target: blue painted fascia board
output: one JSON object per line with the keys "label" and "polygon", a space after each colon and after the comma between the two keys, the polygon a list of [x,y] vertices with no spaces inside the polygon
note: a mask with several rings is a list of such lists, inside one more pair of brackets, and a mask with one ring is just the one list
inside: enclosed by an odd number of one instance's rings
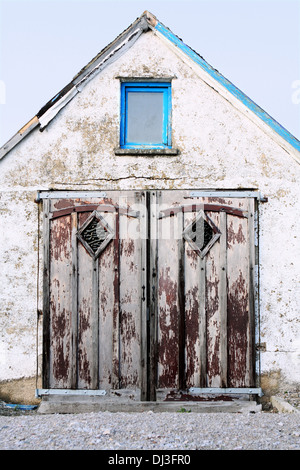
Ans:
{"label": "blue painted fascia board", "polygon": [[188,56],[192,60],[197,64],[241,102],[254,113],[264,122],[298,151],[300,151],[300,141],[282,126],[260,107],[227,79],[211,66],[198,54],[194,51],[162,24],[158,21],[154,29],[155,29],[159,32]]}

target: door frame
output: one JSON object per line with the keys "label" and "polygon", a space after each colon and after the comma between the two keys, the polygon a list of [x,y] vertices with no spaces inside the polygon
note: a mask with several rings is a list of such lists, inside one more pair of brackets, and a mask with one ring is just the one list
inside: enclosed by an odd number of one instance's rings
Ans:
{"label": "door frame", "polygon": [[[146,248],[142,254],[145,267],[144,278],[146,301],[143,305],[141,314],[144,319],[143,326],[143,335],[145,335],[141,359],[145,363],[142,381],[143,385],[142,395],[144,400],[155,401],[155,390],[157,327],[157,304],[155,296],[157,267],[156,262],[156,238],[152,234],[156,232],[157,216],[155,212],[155,202],[159,191],[173,191],[164,189],[142,190],[132,190],[132,192],[144,192],[145,196],[148,220],[145,227],[146,235]],[[251,254],[252,272],[251,278],[252,286],[251,290],[253,297],[251,302],[253,306],[252,319],[253,323],[252,334],[252,347],[254,366],[254,375],[255,387],[243,391],[249,394],[261,394],[260,383],[260,347],[259,278],[259,203],[268,202],[258,190],[212,190],[190,189],[190,197],[254,198],[254,212],[251,218],[252,246]],[[47,311],[49,313],[49,273],[50,257],[48,239],[49,241],[49,199],[88,198],[105,197],[106,191],[55,191],[39,191],[37,195],[37,202],[43,202],[43,252],[44,258],[43,281],[43,314],[44,318],[43,331],[43,363],[47,364],[49,357],[50,345],[49,341],[50,337],[47,327]],[[206,393],[226,392],[233,393],[231,389],[204,387]],[[53,390],[37,389],[37,396],[57,392]],[[47,381],[47,372],[43,370],[45,381]],[[120,193],[120,190],[106,190],[112,192]],[[70,393],[81,392],[78,390],[69,390]],[[198,388],[193,390],[197,393],[202,389]],[[98,394],[104,394],[99,389]],[[174,191],[182,191],[179,188]],[[90,390],[84,393],[89,394]],[[146,380],[147,376],[151,379]]]}

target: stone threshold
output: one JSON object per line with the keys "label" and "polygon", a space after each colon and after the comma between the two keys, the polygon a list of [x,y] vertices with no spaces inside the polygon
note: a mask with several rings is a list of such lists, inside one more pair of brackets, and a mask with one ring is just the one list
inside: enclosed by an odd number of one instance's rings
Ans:
{"label": "stone threshold", "polygon": [[195,402],[194,401],[170,402],[123,401],[111,400],[104,400],[99,397],[69,397],[57,395],[43,398],[41,403],[37,411],[38,414],[64,413],[69,414],[97,412],[102,412],[106,411],[111,412],[154,412],[199,413],[218,413],[222,412],[231,413],[256,413],[262,411],[262,406],[254,401],[243,400]]}

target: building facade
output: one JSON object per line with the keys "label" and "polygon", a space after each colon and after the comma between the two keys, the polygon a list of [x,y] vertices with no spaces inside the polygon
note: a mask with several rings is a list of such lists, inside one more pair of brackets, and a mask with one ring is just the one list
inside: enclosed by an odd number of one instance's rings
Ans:
{"label": "building facade", "polygon": [[15,380],[40,375],[42,380],[41,390],[90,390],[104,396],[116,397],[129,395],[135,400],[197,399],[202,393],[226,394],[236,392],[259,395],[298,386],[300,378],[299,307],[299,224],[299,142],[149,13],[145,13],[102,51],[59,93],[1,149],[0,171],[1,205],[0,381]]}

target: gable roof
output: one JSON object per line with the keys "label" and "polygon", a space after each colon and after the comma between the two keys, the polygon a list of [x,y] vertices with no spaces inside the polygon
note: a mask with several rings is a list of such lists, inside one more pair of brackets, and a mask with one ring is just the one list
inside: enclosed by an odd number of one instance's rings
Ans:
{"label": "gable roof", "polygon": [[165,26],[150,12],[146,11],[138,18],[112,42],[108,45],[82,69],[78,73],[66,86],[42,107],[37,114],[10,139],[0,150],[0,160],[28,134],[37,127],[42,131],[57,114],[85,85],[91,79],[100,71],[109,64],[114,61],[136,41],[142,34],[150,29],[165,41],[186,59],[190,59],[194,65],[208,77],[215,88],[228,98],[232,101],[259,125],[264,127],[265,131],[269,132],[273,138],[276,137],[277,142],[300,163],[300,141],[289,132],[253,101],[209,64],[196,52],[188,46]]}

